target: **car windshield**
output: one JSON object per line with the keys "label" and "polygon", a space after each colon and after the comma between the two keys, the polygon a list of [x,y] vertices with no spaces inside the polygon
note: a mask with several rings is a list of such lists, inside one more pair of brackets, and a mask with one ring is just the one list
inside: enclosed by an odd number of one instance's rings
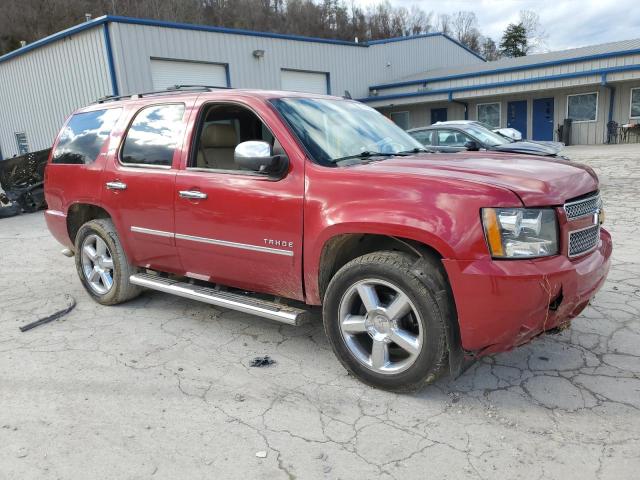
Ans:
{"label": "car windshield", "polygon": [[500,135],[486,128],[481,125],[475,124],[468,124],[470,125],[465,125],[464,130],[471,135],[484,144],[492,147],[496,146],[510,143],[507,139]]}
{"label": "car windshield", "polygon": [[302,98],[283,98],[272,100],[272,104],[285,119],[314,160],[324,165],[337,164],[343,161],[356,162],[370,161],[372,156],[383,158],[409,152],[424,151],[424,147],[394,123],[375,110],[356,101],[320,98]]}

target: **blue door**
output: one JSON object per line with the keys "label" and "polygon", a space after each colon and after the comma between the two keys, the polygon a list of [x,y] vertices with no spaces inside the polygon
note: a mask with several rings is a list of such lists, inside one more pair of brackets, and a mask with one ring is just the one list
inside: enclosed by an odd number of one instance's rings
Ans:
{"label": "blue door", "polygon": [[533,99],[533,120],[532,139],[534,140],[553,141],[554,125],[554,99],[552,98]]}
{"label": "blue door", "polygon": [[526,99],[521,101],[514,101],[508,102],[507,111],[507,127],[518,130],[522,135],[523,140],[527,138],[527,103]]}
{"label": "blue door", "polygon": [[442,122],[447,121],[447,108],[433,108],[435,109],[431,109],[431,124],[433,124],[440,121]]}

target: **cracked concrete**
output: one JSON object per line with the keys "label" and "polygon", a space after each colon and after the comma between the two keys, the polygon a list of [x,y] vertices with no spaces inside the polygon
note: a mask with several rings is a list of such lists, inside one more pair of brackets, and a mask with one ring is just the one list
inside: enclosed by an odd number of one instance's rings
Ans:
{"label": "cracked concrete", "polygon": [[[325,338],[319,317],[299,328],[278,325],[265,320],[151,292],[125,305],[107,308],[93,303],[80,287],[72,261],[59,254],[60,246],[48,235],[41,212],[0,221],[0,479],[284,478],[505,479],[637,478],[640,467],[640,272],[638,212],[640,205],[640,145],[570,147],[566,153],[591,165],[600,174],[607,216],[606,225],[614,237],[613,267],[608,281],[591,306],[563,334],[541,338],[514,351],[481,360],[456,381],[445,379],[413,395],[397,395],[371,389],[348,376],[334,357]],[[58,308],[64,293],[75,295],[78,307],[63,319],[22,334],[17,326]],[[278,362],[269,368],[248,368],[252,357],[268,354]],[[258,451],[267,451],[266,459],[255,457]]]}

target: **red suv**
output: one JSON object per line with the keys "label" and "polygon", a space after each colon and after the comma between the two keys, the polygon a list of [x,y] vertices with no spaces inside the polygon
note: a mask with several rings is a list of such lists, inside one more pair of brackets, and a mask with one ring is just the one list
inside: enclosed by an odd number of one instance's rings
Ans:
{"label": "red suv", "polygon": [[607,276],[612,248],[611,236],[599,226],[603,218],[596,174],[587,167],[556,160],[482,152],[433,154],[378,112],[354,100],[284,92],[186,88],[105,100],[73,113],[55,142],[46,172],[47,223],[52,234],[74,254],[79,278],[89,295],[104,306],[130,300],[145,287],[291,324],[299,324],[309,305],[322,305],[325,330],[337,357],[350,372],[368,384],[391,390],[413,389],[432,381],[447,369],[457,376],[473,358],[522,345],[543,332],[563,328],[584,309]]}

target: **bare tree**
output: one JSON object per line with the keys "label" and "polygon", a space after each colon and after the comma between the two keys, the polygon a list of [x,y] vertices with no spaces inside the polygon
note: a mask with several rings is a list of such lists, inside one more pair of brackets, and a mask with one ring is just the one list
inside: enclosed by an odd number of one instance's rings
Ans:
{"label": "bare tree", "polygon": [[527,53],[543,52],[548,50],[546,40],[547,42],[548,34],[542,26],[540,22],[539,15],[535,12],[531,10],[520,10],[520,23],[525,28],[528,48]]}
{"label": "bare tree", "polygon": [[478,23],[476,15],[474,12],[466,11],[460,11],[452,14],[451,21],[452,33],[457,40],[475,52],[480,52],[480,39],[481,35],[478,29]]}

